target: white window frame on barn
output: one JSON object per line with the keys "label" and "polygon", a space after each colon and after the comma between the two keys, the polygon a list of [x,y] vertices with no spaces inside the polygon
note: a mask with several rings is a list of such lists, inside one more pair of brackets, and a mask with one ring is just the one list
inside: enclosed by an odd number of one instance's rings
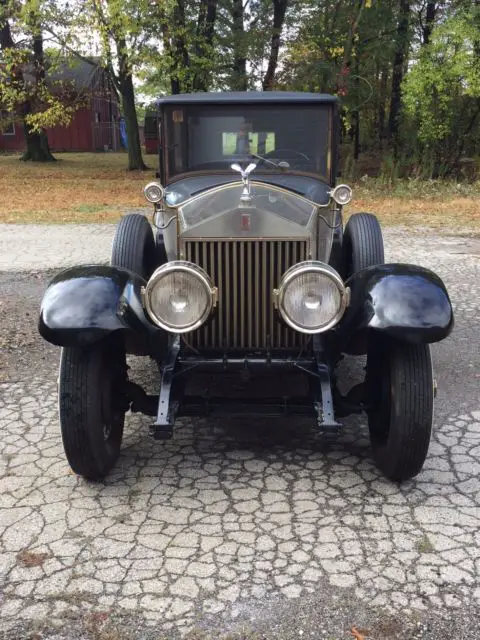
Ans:
{"label": "white window frame on barn", "polygon": [[[5,130],[4,131],[2,127],[0,124],[0,129],[2,136],[14,136],[16,132],[15,123],[13,119],[13,117]],[[0,121],[4,121],[3,120],[11,117],[11,113],[10,115],[9,112],[5,111],[0,111]]]}

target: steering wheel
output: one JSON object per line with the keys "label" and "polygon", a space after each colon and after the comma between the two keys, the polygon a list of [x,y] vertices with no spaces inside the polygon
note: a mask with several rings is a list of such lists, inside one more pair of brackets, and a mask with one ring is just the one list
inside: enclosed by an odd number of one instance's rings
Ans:
{"label": "steering wheel", "polygon": [[311,162],[311,160],[307,155],[303,153],[293,149],[286,148],[284,149],[276,149],[264,154],[265,159],[266,158],[273,155],[275,158],[275,154],[281,153],[284,152],[292,154],[299,156],[303,159],[308,161]]}

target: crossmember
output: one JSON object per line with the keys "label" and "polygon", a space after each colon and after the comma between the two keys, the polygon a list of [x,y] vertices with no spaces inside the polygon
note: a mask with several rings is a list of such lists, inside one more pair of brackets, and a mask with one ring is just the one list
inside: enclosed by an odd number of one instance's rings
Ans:
{"label": "crossmember", "polygon": [[[338,431],[341,426],[335,419],[329,366],[317,357],[300,358],[256,357],[252,356],[232,357],[225,355],[219,358],[182,357],[180,351],[180,343],[177,338],[173,343],[166,360],[161,367],[161,384],[155,423],[151,427],[151,435],[156,439],[167,439],[172,437],[174,424],[177,417],[190,416],[245,415],[267,417],[296,416],[311,416],[315,419],[318,430],[322,432]],[[235,398],[183,395],[187,372],[205,372],[221,374],[230,371],[246,372],[259,369],[277,369],[281,371],[303,371],[311,376],[311,396],[297,397],[292,396],[274,397],[266,397],[259,400],[252,398]],[[148,399],[148,407],[151,408],[152,396],[145,396],[144,400]],[[141,402],[137,403],[135,409],[141,411]]]}

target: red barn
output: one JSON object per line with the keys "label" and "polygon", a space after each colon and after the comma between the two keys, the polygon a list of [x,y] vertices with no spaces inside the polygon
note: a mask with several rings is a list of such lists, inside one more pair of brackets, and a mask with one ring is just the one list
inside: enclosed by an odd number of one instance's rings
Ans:
{"label": "red barn", "polygon": [[[55,72],[49,77],[53,81],[60,81],[68,85],[80,96],[84,97],[85,106],[81,107],[74,115],[69,126],[57,126],[47,129],[49,143],[52,151],[91,151],[118,150],[121,146],[119,120],[120,122],[120,111],[117,95],[106,72],[94,61],[70,60],[60,66],[56,65]],[[0,115],[4,121],[3,128],[0,124],[0,151],[22,151],[24,147],[22,124],[3,111]]]}

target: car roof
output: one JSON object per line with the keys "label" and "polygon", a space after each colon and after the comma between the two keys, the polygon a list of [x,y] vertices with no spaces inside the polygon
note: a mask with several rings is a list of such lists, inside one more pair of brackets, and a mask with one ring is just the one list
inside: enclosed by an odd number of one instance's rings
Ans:
{"label": "car roof", "polygon": [[228,103],[233,104],[286,103],[328,103],[333,104],[338,102],[337,97],[327,94],[300,92],[266,91],[262,92],[258,91],[249,91],[239,92],[209,92],[180,94],[161,97],[157,100],[157,106],[166,105],[211,104],[221,104]]}

